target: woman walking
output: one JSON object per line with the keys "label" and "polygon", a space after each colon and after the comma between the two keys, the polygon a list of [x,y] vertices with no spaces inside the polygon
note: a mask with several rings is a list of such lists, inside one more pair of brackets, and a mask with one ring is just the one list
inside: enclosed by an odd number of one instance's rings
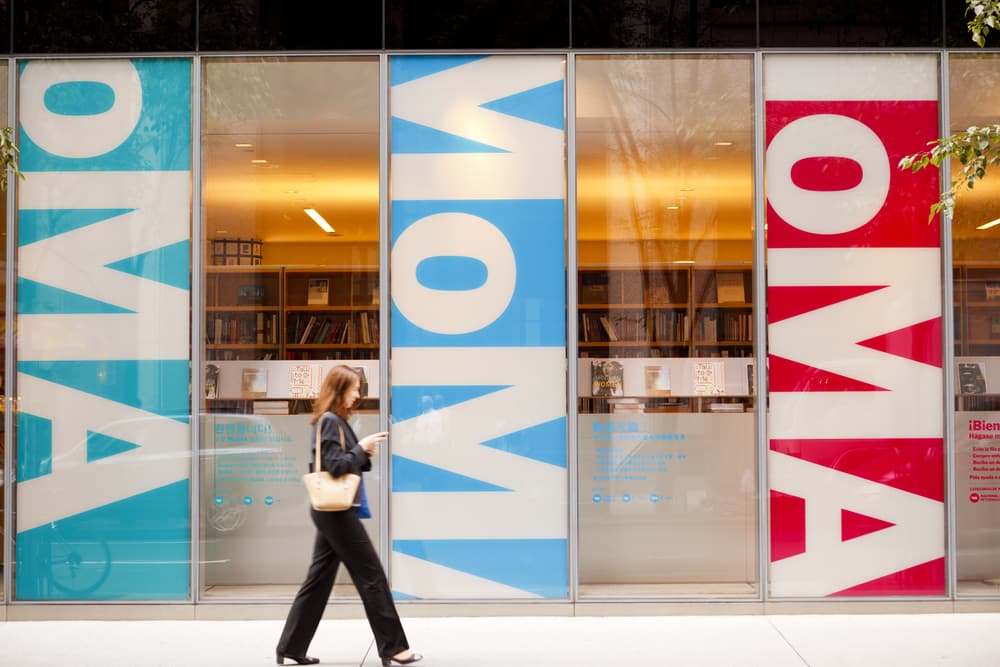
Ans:
{"label": "woman walking", "polygon": [[[351,510],[335,512],[309,510],[317,530],[312,559],[306,578],[294,600],[276,649],[277,664],[283,664],[286,658],[300,664],[317,664],[319,659],[305,655],[330,596],[339,565],[344,563],[360,596],[384,666],[410,664],[421,660],[422,656],[410,650],[387,583],[387,578],[372,544],[357,514],[363,491],[363,480]],[[371,459],[387,436],[386,432],[371,434],[359,440],[347,420],[360,396],[360,377],[354,369],[341,365],[332,368],[325,378],[318,397],[314,402],[311,423],[320,433],[322,469],[336,477],[352,471],[358,474],[371,469]]]}

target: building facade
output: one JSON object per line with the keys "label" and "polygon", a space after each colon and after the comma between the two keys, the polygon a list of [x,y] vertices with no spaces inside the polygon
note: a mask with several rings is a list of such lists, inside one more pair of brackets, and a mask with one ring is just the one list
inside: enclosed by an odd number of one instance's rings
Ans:
{"label": "building facade", "polygon": [[[179,613],[264,614],[287,603],[306,570],[312,534],[302,482],[312,443],[306,416],[326,369],[344,362],[363,374],[365,394],[354,416],[357,431],[391,431],[367,484],[375,515],[368,523],[401,604],[446,603],[447,614],[503,603],[518,613],[693,609],[848,603],[933,610],[994,608],[1000,599],[1000,308],[999,200],[990,178],[960,198],[953,217],[928,215],[943,186],[936,170],[911,173],[897,164],[943,134],[1000,119],[996,51],[970,48],[959,3],[875,4],[593,2],[419,7],[391,0],[305,13],[272,3],[110,5],[100,14],[44,1],[5,8],[5,119],[15,129],[24,179],[11,182],[6,206],[3,608],[6,618],[55,613],[61,603],[175,605]],[[345,575],[336,598],[357,602]]]}

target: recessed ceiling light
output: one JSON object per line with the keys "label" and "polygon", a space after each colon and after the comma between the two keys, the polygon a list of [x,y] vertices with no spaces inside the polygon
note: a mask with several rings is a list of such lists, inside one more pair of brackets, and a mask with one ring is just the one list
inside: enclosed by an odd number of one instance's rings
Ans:
{"label": "recessed ceiling light", "polygon": [[731,141],[718,141],[712,144],[716,146],[725,147],[731,146],[735,143]]}
{"label": "recessed ceiling light", "polygon": [[984,224],[975,228],[978,230],[986,230],[998,225],[1000,225],[1000,218],[994,220]]}
{"label": "recessed ceiling light", "polygon": [[233,145],[238,148],[244,149],[253,148],[254,145],[251,143],[237,143]]}
{"label": "recessed ceiling light", "polygon": [[678,210],[679,208],[679,206],[675,205],[670,205],[665,208],[668,210]]}
{"label": "recessed ceiling light", "polygon": [[285,190],[285,193],[288,194],[297,194],[298,192],[298,190],[293,189],[292,189]]}
{"label": "recessed ceiling light", "polygon": [[250,161],[253,164],[267,164],[269,160],[263,159],[254,159]]}
{"label": "recessed ceiling light", "polygon": [[671,262],[674,264],[695,264],[694,260],[675,260]]}
{"label": "recessed ceiling light", "polygon": [[691,192],[695,190],[695,187],[691,186],[687,186],[685,187],[681,187],[680,190],[682,192]]}
{"label": "recessed ceiling light", "polygon": [[223,235],[228,234],[228,230],[224,230],[220,229],[221,230],[217,230],[216,233],[218,235]]}
{"label": "recessed ceiling light", "polygon": [[303,210],[318,226],[328,233],[335,233],[334,229],[316,210],[311,208],[308,208]]}

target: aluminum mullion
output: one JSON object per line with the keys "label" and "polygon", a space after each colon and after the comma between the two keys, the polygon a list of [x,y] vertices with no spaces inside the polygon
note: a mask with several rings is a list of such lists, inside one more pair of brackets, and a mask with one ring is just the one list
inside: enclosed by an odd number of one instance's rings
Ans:
{"label": "aluminum mullion", "polygon": [[578,356],[577,305],[578,301],[577,278],[578,263],[577,250],[577,221],[576,122],[576,63],[574,54],[567,54],[565,71],[566,109],[566,289],[567,306],[566,313],[567,365],[567,466],[569,511],[568,516],[568,569],[570,602],[575,604],[579,599],[579,525],[578,434]]}
{"label": "aluminum mullion", "polygon": [[[955,435],[955,384],[953,371],[955,367],[954,342],[954,319],[952,315],[954,306],[953,273],[953,222],[951,213],[946,213],[941,216],[942,256],[941,261],[942,295],[942,343],[943,347],[942,366],[943,372],[942,399],[944,403],[944,442],[946,559],[946,594],[953,600],[957,593],[957,537],[955,461],[956,442]],[[948,136],[950,124],[949,55],[945,51],[939,62],[940,75],[939,136]],[[939,174],[946,175],[938,180],[942,194],[948,190],[950,179],[947,175],[951,173],[951,160],[947,157],[940,167]]]}
{"label": "aluminum mullion", "polygon": [[199,278],[191,280],[191,327],[190,340],[192,379],[190,440],[191,452],[191,506],[190,510],[191,548],[190,598],[196,603],[201,600],[201,530],[200,513],[202,492],[200,475],[201,429],[203,414],[202,399],[204,395],[203,348],[203,299],[203,222],[200,213],[202,209],[201,166],[201,95],[202,65],[200,56],[192,59],[191,122],[192,134],[191,171],[192,192],[191,201],[191,276]]}
{"label": "aluminum mullion", "polygon": [[766,338],[767,332],[764,306],[766,298],[766,250],[764,228],[766,220],[766,208],[764,186],[765,114],[763,70],[763,53],[756,52],[753,59],[754,138],[754,227],[753,231],[754,253],[753,263],[754,269],[754,354],[756,387],[755,398],[757,458],[758,518],[758,599],[766,601],[768,586],[769,541],[767,536],[769,509],[769,498],[767,468],[768,441],[767,430],[768,398],[766,364]]}
{"label": "aluminum mullion", "polygon": [[[379,85],[378,107],[379,149],[379,325],[380,332],[379,349],[379,380],[380,384],[379,411],[380,430],[389,431],[389,366],[390,340],[389,265],[390,259],[389,246],[390,236],[388,207],[389,126],[388,95],[389,89],[388,66],[388,56],[382,53],[379,57]],[[388,447],[381,447],[379,451],[379,462],[382,480],[380,487],[379,551],[388,577],[390,573],[389,505],[390,493],[390,476]],[[390,447],[392,441],[386,441]]]}

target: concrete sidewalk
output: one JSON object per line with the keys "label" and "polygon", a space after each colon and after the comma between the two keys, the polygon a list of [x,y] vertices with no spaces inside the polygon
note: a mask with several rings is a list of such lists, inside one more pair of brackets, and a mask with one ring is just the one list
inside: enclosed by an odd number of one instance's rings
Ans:
{"label": "concrete sidewalk", "polygon": [[[426,656],[420,667],[602,667],[631,665],[678,666],[842,667],[849,666],[922,667],[926,666],[997,667],[1000,663],[1000,614],[949,614],[865,615],[597,617],[403,618],[412,647]],[[281,621],[13,621],[0,624],[0,665],[78,666],[82,665],[165,666],[205,665],[238,667],[274,664],[274,645],[282,625]],[[381,665],[373,649],[362,663],[372,637],[364,620],[327,620],[322,623],[309,653],[330,666]]]}

